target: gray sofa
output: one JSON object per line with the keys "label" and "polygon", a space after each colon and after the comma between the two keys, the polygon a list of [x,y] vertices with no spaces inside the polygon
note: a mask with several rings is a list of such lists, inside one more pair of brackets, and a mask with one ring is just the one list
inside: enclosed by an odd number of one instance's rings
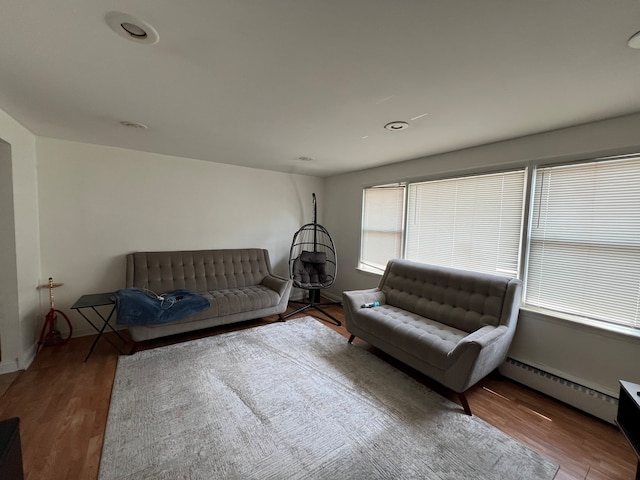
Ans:
{"label": "gray sofa", "polygon": [[272,274],[268,251],[264,249],[253,248],[248,249],[235,249],[188,251],[144,252],[131,253],[126,256],[126,287],[152,290],[157,294],[171,292],[178,289],[187,289],[205,296],[211,303],[210,308],[194,315],[170,323],[128,326],[132,339],[137,342],[175,334],[279,314],[286,310],[293,281]]}
{"label": "gray sofa", "polygon": [[[377,288],[365,290],[342,292],[346,328],[351,333],[350,344],[356,336],[421,372],[457,393],[467,414],[472,415],[464,392],[500,365],[505,359],[515,331],[519,309],[522,285],[520,280],[501,276],[477,273],[402,260],[390,260]],[[362,306],[377,301],[379,305],[369,309]]]}

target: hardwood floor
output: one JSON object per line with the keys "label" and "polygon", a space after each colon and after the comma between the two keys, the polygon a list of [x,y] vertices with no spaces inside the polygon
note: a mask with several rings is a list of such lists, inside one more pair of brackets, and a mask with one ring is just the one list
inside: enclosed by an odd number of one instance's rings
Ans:
{"label": "hardwood floor", "polygon": [[[28,370],[18,375],[1,399],[0,419],[20,416],[24,470],[26,480],[96,479],[118,353],[105,341],[101,340],[87,362],[82,362],[95,336],[71,339],[67,344],[43,349]],[[635,478],[636,457],[622,435],[615,427],[498,375],[485,379],[468,392],[468,400],[475,415],[560,464],[557,480],[579,479],[598,480],[622,480]],[[274,317],[235,326],[214,329],[205,333],[184,335],[177,339],[148,342],[142,349],[243,328],[250,328],[278,320]],[[356,338],[355,345],[368,350],[404,370],[418,380],[457,403],[456,396]],[[336,318],[343,319],[341,306],[326,307]],[[346,329],[322,322],[344,336],[348,337]],[[322,317],[320,312],[309,310],[290,319],[307,314]]]}

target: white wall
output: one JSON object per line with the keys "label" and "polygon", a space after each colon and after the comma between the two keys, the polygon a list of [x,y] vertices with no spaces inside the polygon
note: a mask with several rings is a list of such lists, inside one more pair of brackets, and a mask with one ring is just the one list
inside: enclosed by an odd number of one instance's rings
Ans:
{"label": "white wall", "polygon": [[[360,242],[362,191],[363,187],[399,181],[421,179],[444,174],[521,165],[534,161],[549,159],[564,160],[595,157],[606,154],[635,153],[640,151],[640,114],[638,114],[498,143],[328,178],[325,184],[325,225],[332,234],[338,252],[339,268],[337,279],[330,292],[336,297],[344,290],[375,287],[380,277],[357,270]],[[622,337],[618,335],[602,335],[600,331],[588,327],[521,314],[519,326],[510,354],[514,358],[603,392],[617,396],[619,378],[640,383],[640,338]],[[400,142],[403,137],[400,131],[392,140]]]}
{"label": "white wall", "polygon": [[[268,249],[275,273],[288,277],[287,264],[291,240],[298,228],[312,219],[312,192],[316,193],[321,203],[323,196],[323,180],[315,177],[281,173],[122,149],[38,137],[37,144],[42,265],[42,282],[50,276],[65,285],[55,290],[56,307],[66,311],[83,294],[111,291],[124,287],[126,252],[147,251],[258,247]],[[91,328],[75,311],[70,316],[76,334],[92,333]]]}
{"label": "white wall", "polygon": [[1,352],[0,373],[26,368],[35,356],[35,344],[42,320],[39,304],[39,293],[37,289],[40,269],[39,233],[38,226],[36,160],[35,149],[35,137],[13,119],[0,110],[0,139],[4,142],[0,152],[0,173],[2,177],[3,205],[0,209],[0,221],[2,225],[2,233],[0,237],[0,246],[3,250],[0,277],[0,330]]}

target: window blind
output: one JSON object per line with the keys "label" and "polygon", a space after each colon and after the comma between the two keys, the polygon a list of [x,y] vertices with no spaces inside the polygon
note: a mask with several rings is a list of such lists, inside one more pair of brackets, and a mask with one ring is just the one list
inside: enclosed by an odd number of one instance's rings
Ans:
{"label": "window blind", "polygon": [[402,257],[402,243],[403,233],[405,185],[400,185],[368,188],[364,190],[362,225],[361,251],[360,264],[367,267],[383,271],[389,259]]}
{"label": "window blind", "polygon": [[514,171],[409,184],[408,192],[406,258],[422,262],[514,277],[518,276],[523,217],[524,191],[526,170]]}
{"label": "window blind", "polygon": [[531,232],[529,243],[529,261],[525,300],[526,304],[634,328],[640,328],[639,312],[640,304],[640,157],[543,168],[536,170]]}

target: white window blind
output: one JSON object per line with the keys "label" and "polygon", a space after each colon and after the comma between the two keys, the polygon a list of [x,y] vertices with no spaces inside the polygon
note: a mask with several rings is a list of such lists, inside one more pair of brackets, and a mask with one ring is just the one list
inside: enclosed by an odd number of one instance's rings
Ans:
{"label": "white window blind", "polygon": [[514,277],[518,275],[523,216],[525,169],[511,172],[457,178],[419,183],[409,185],[407,225],[406,258],[422,262]]}
{"label": "white window blind", "polygon": [[525,302],[531,305],[634,328],[640,328],[639,312],[640,300],[640,157],[627,159],[593,162],[585,164],[540,168],[536,173],[527,283]]}
{"label": "white window blind", "polygon": [[365,189],[363,201],[363,217],[360,266],[372,268],[376,270],[384,270],[387,262],[393,258],[400,258],[402,254],[402,246],[404,215],[404,206],[405,186],[401,185],[392,186],[374,187]]}

